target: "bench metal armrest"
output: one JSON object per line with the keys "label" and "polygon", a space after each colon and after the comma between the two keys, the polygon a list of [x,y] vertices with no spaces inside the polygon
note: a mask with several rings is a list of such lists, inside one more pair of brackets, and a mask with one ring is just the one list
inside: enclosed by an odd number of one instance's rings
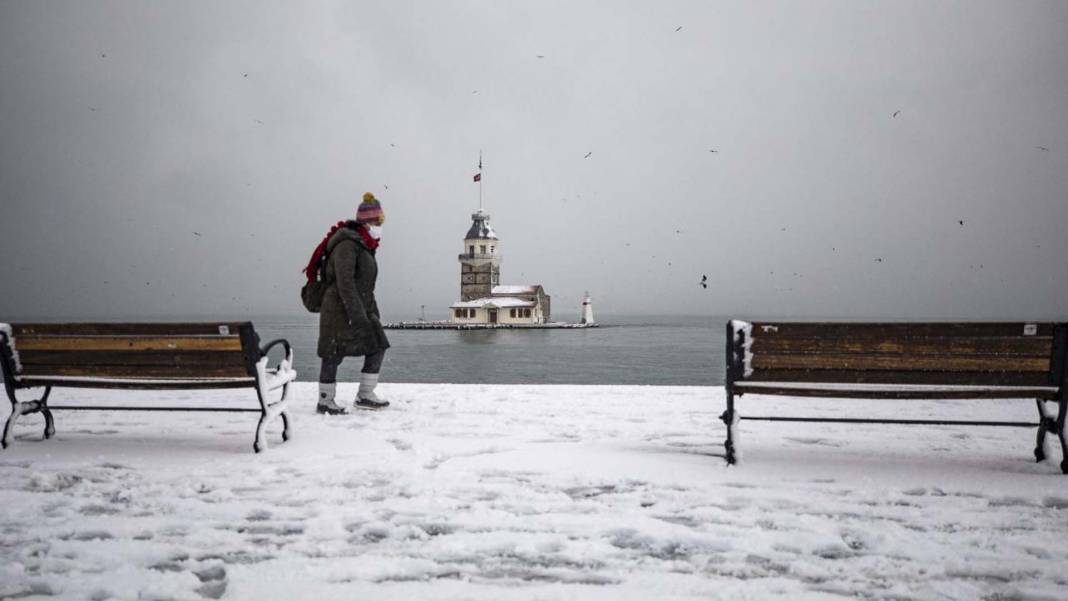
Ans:
{"label": "bench metal armrest", "polygon": [[[270,374],[272,377],[266,379],[264,383],[271,390],[296,379],[296,374],[292,368],[293,362],[293,351],[290,343],[285,339],[276,339],[268,343],[260,349],[261,361],[264,361],[264,369],[265,375]],[[267,368],[265,362],[270,350],[278,345],[282,346],[285,352],[285,356],[277,367],[271,368]]]}
{"label": "bench metal armrest", "polygon": [[291,361],[292,357],[292,349],[288,340],[279,338],[271,341],[261,348],[260,351],[261,356],[266,355],[274,347],[281,344],[285,350],[286,358]]}

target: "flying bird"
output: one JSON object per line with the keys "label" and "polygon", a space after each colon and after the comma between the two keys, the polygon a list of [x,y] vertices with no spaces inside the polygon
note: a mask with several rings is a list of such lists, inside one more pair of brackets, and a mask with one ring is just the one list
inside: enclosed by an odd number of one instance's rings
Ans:
{"label": "flying bird", "polygon": [[709,149],[709,152],[712,153],[718,153],[718,150],[714,149]]}
{"label": "flying bird", "polygon": [[899,114],[901,112],[900,110],[896,110],[892,115],[892,118],[896,118]]}
{"label": "flying bird", "polygon": [[964,224],[964,220],[959,220],[959,225],[963,226]]}
{"label": "flying bird", "polygon": [[243,76],[243,77],[247,78],[248,77],[248,73],[244,73]]}
{"label": "flying bird", "polygon": [[883,262],[883,259],[881,258],[877,258],[876,257],[875,262],[879,262],[879,263]]}
{"label": "flying bird", "polygon": [[384,187],[387,191],[389,188],[389,186],[388,185],[384,185]]}
{"label": "flying bird", "polygon": [[707,275],[702,275],[701,282],[700,280],[699,284],[702,288],[707,289]]}
{"label": "flying bird", "polygon": [[474,90],[470,93],[475,94],[479,93],[478,92],[478,90]]}
{"label": "flying bird", "polygon": [[1040,150],[1048,152],[1050,150],[1046,147],[1040,146],[1035,147]]}
{"label": "flying bird", "polygon": [[675,30],[675,32],[677,32],[681,31],[682,27],[683,26],[678,26]]}
{"label": "flying bird", "polygon": [[586,153],[584,157],[584,158],[588,158],[592,155],[592,151],[591,151],[587,153]]}
{"label": "flying bird", "polygon": [[254,119],[255,122],[261,125],[265,123],[263,121],[258,119]]}
{"label": "flying bird", "polygon": [[88,107],[90,111],[95,112],[98,110],[96,107],[89,106],[91,107]]}
{"label": "flying bird", "polygon": [[100,56],[101,58],[105,58],[107,57],[106,53],[101,53]]}
{"label": "flying bird", "polygon": [[543,59],[544,57],[544,55],[537,55],[535,56],[539,59]]}
{"label": "flying bird", "polygon": [[200,233],[195,231],[192,233],[196,236],[200,237],[203,235]]}

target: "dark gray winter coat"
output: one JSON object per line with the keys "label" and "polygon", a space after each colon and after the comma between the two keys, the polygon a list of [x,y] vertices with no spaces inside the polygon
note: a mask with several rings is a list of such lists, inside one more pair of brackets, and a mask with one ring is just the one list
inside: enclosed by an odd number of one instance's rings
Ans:
{"label": "dark gray winter coat", "polygon": [[377,265],[374,251],[368,248],[358,233],[352,229],[351,221],[348,227],[341,228],[329,239],[326,250],[329,254],[323,269],[324,281],[330,282],[324,294],[320,315],[318,354],[320,358],[367,355],[390,347],[381,323],[374,292],[377,275]]}

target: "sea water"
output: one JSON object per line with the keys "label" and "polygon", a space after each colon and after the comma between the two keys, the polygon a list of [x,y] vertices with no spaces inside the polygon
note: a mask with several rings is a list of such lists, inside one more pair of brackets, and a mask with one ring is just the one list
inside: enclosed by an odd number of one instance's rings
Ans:
{"label": "sea water", "polygon": [[[381,375],[383,382],[489,384],[549,384],[722,385],[724,377],[724,318],[703,316],[599,316],[600,327],[585,329],[415,330],[386,330],[392,346],[387,352]],[[275,338],[287,338],[293,346],[300,381],[317,381],[319,365],[316,349],[318,333],[317,315],[299,316],[291,318],[261,318],[252,320],[264,343]],[[344,360],[338,374],[340,381],[356,381],[363,361],[358,357]]]}

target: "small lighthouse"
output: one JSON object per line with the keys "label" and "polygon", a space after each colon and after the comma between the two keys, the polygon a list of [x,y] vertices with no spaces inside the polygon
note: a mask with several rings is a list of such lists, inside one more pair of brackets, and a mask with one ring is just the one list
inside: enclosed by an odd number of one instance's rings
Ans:
{"label": "small lighthouse", "polygon": [[582,303],[582,307],[580,324],[587,325],[592,325],[595,323],[592,309],[592,301],[587,290]]}

